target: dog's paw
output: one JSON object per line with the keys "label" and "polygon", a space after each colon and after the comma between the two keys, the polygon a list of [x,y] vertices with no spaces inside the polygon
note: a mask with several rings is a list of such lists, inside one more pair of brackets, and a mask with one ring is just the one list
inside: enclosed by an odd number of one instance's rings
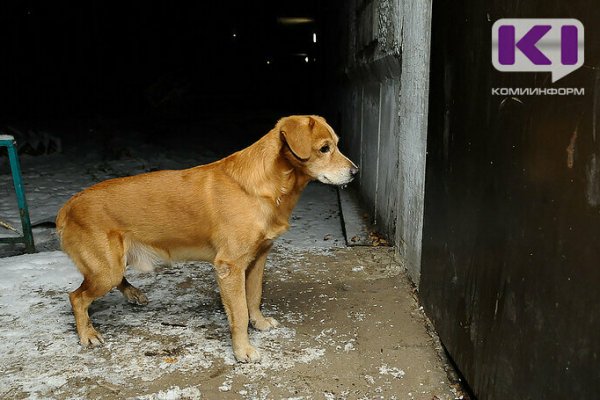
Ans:
{"label": "dog's paw", "polygon": [[97,332],[94,328],[90,327],[84,332],[80,333],[80,341],[81,345],[85,348],[90,347],[95,347],[100,345],[104,343],[104,340],[101,334]]}
{"label": "dog's paw", "polygon": [[260,331],[267,331],[278,326],[279,326],[279,322],[275,319],[270,317],[262,317],[251,321],[253,327],[256,329]]}
{"label": "dog's paw", "polygon": [[239,348],[234,348],[234,354],[237,361],[247,363],[252,363],[259,362],[261,358],[260,352],[254,347],[249,344],[247,345],[237,347]]}
{"label": "dog's paw", "polygon": [[140,305],[148,305],[149,301],[142,291],[137,288],[132,286],[129,286],[123,290],[123,295],[129,302],[134,303]]}

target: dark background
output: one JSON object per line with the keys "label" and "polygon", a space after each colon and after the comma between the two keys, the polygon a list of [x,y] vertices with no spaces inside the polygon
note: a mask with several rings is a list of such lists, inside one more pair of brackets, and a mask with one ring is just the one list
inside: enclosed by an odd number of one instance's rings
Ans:
{"label": "dark background", "polygon": [[[280,116],[291,114],[322,112],[324,73],[327,63],[321,50],[324,2],[309,0],[294,2],[267,1],[253,2],[181,2],[175,3],[86,1],[80,2],[3,2],[0,8],[0,57],[3,71],[0,83],[0,126],[10,124],[21,129],[50,129],[53,134],[62,136],[66,147],[79,135],[88,135],[91,129],[98,135],[127,135],[128,130],[141,131],[143,140],[160,143],[167,136],[171,145],[179,141],[208,146],[216,139],[223,153],[245,146],[268,131]],[[281,24],[277,19],[283,17],[304,17],[313,21],[300,24]],[[224,131],[215,135],[214,125],[221,125]],[[317,43],[313,43],[313,33],[317,33]]]}

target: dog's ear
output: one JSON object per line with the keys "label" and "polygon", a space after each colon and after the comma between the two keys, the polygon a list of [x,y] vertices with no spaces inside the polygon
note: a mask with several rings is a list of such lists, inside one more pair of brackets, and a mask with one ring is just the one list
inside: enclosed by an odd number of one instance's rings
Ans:
{"label": "dog's ear", "polygon": [[309,159],[312,149],[311,132],[316,120],[309,117],[307,123],[306,118],[292,116],[281,119],[278,124],[278,128],[282,139],[287,145],[296,158],[304,161]]}

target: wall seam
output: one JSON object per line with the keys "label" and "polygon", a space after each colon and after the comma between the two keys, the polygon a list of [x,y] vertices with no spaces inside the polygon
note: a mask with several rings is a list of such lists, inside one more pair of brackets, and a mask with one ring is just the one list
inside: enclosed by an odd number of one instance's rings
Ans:
{"label": "wall seam", "polygon": [[382,111],[382,83],[380,80],[379,85],[379,92],[378,115],[377,140],[377,155],[376,164],[375,183],[374,206],[374,212],[373,217],[374,219],[373,224],[377,224],[378,216],[378,207],[379,185],[380,156],[381,129]]}

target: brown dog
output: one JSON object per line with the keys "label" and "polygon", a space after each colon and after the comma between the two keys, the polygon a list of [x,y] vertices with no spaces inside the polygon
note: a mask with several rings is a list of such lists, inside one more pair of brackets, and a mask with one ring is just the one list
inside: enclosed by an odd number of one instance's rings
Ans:
{"label": "brown dog", "polygon": [[328,184],[342,185],[351,181],[359,169],[337,149],[338,137],[321,116],[290,116],[280,120],[271,131],[251,146],[214,163],[180,171],[160,171],[101,182],[73,196],[59,211],[56,223],[63,250],[70,256],[84,277],[83,284],[69,295],[81,344],[94,346],[104,341],[92,325],[88,313],[88,306],[116,286],[127,299],[144,304],[148,299],[123,277],[127,265],[146,271],[161,261],[199,260],[212,262],[215,267],[222,300],[230,325],[234,354],[239,361],[258,361],[261,355],[250,343],[248,337],[248,321],[258,330],[267,330],[278,325],[276,319],[264,317],[260,310],[264,264],[273,240],[288,229],[288,220],[301,192],[310,181],[315,179]]}

